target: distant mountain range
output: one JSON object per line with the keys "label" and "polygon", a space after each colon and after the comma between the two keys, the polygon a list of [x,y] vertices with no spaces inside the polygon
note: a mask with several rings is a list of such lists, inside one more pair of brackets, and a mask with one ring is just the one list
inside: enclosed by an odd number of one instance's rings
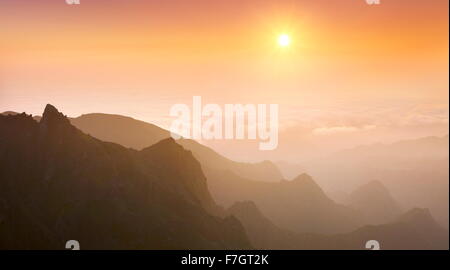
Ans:
{"label": "distant mountain range", "polygon": [[[363,249],[367,240],[375,239],[381,241],[383,249],[435,249],[448,248],[448,230],[441,229],[427,209],[414,209],[404,214],[400,205],[381,181],[372,181],[343,196],[340,204],[333,201],[309,175],[304,173],[290,180],[284,180],[280,171],[272,162],[246,163],[232,161],[196,141],[183,139],[175,141],[169,137],[169,132],[154,125],[119,115],[89,114],[74,118],[67,118],[48,104],[42,118],[11,112],[3,113],[0,117],[0,180],[0,206],[0,248],[16,249],[43,248],[60,249],[68,239],[78,239],[85,249],[244,249],[250,248],[273,249]],[[360,166],[356,159],[354,166]]]}
{"label": "distant mountain range", "polygon": [[[203,171],[208,179],[208,186],[213,196],[220,205],[228,206],[239,200],[253,200],[259,204],[265,213],[280,226],[293,229],[297,231],[311,231],[323,233],[332,233],[348,231],[358,227],[364,223],[359,213],[344,206],[338,205],[331,201],[313,181],[297,181],[286,181],[276,166],[268,161],[257,163],[245,163],[232,161],[222,156],[213,150],[195,141],[182,139],[176,142],[192,152],[195,158],[200,162]],[[169,132],[154,125],[130,118],[116,115],[98,114],[88,114],[79,117],[70,119],[72,124],[76,126],[84,132],[102,140],[118,143],[127,147],[142,148],[146,142],[150,145],[169,136]],[[287,209],[296,209],[292,211],[279,211],[279,207],[283,205]]]}
{"label": "distant mountain range", "polygon": [[312,233],[297,233],[287,230],[279,228],[268,219],[260,212],[255,203],[248,201],[234,203],[227,211],[230,214],[236,216],[243,224],[253,245],[259,249],[283,249],[318,250],[326,249],[349,250],[365,249],[365,245],[368,240],[378,240],[381,249],[393,250],[436,249],[448,249],[448,232],[440,227],[431,216],[428,210],[424,209],[413,209],[402,215],[398,219],[383,225],[368,225],[348,233],[331,235],[324,235]]}
{"label": "distant mountain range", "polygon": [[449,135],[441,137],[426,137],[413,140],[407,140],[389,144],[376,144],[358,147],[338,152],[328,157],[302,164],[302,167],[317,179],[319,184],[329,191],[337,191],[349,193],[353,190],[363,185],[372,179],[379,179],[398,202],[405,208],[423,207],[429,208],[439,223],[448,228],[449,220]]}

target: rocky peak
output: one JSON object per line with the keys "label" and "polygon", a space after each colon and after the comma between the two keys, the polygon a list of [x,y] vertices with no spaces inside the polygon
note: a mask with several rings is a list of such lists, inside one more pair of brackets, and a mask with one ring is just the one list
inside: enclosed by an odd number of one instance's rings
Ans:
{"label": "rocky peak", "polygon": [[58,111],[53,105],[47,104],[44,111],[41,119],[39,123],[42,131],[47,134],[50,131],[55,131],[70,130],[74,129],[69,120],[66,116]]}
{"label": "rocky peak", "polygon": [[41,123],[53,124],[62,123],[70,123],[66,116],[64,115],[56,109],[53,105],[49,104],[47,104],[44,110],[43,115],[41,121]]}

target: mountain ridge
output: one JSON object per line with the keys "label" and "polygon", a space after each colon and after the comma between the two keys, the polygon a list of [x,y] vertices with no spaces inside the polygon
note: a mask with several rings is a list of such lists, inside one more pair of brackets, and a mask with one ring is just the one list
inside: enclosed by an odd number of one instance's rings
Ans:
{"label": "mountain ridge", "polygon": [[[25,114],[0,116],[0,249],[63,249],[66,241],[72,239],[78,240],[85,249],[239,249],[251,247],[244,230],[239,221],[232,217],[222,218],[208,212],[208,205],[214,208],[215,202],[209,201],[201,188],[205,179],[200,166],[193,166],[190,176],[185,179],[175,179],[166,171],[148,161],[158,159],[159,151],[138,151],[113,143],[105,142],[85,134],[70,124],[69,120],[52,106],[48,104],[40,122]],[[197,163],[192,155],[174,142],[169,140],[155,146],[165,150],[169,145],[173,150],[165,151],[167,159],[188,159],[191,165]],[[175,162],[167,165],[174,173],[186,169]],[[192,181],[194,186],[182,185],[187,181]]]}

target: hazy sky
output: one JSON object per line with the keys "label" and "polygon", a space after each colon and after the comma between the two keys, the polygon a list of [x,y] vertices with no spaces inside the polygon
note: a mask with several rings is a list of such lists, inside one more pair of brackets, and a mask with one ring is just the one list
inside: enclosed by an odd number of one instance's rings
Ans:
{"label": "hazy sky", "polygon": [[[326,153],[333,150],[358,144],[444,134],[448,133],[448,0],[382,0],[379,6],[368,6],[364,0],[320,0],[298,1],[230,0],[225,1],[187,0],[82,0],[80,5],[67,5],[64,0],[0,0],[0,110],[24,111],[40,115],[46,103],[51,103],[70,116],[93,112],[117,113],[130,116],[166,127],[170,124],[169,109],[175,103],[190,103],[193,95],[201,95],[207,103],[280,103],[280,149],[271,153],[245,152],[222,142],[214,142],[215,147],[229,156],[242,159],[285,158],[294,160],[300,156]],[[290,34],[292,45],[281,50],[276,43],[276,37],[282,33]]]}

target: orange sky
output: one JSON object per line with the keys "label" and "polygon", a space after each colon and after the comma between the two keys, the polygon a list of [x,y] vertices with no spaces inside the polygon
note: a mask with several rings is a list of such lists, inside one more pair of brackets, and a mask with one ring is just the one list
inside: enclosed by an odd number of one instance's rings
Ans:
{"label": "orange sky", "polygon": [[[425,135],[440,135],[448,131],[448,0],[382,0],[380,6],[369,6],[362,0],[267,1],[262,0],[194,1],[172,0],[156,1],[82,0],[79,6],[67,6],[64,0],[0,0],[0,111],[12,110],[40,114],[46,103],[52,103],[71,116],[92,112],[119,113],[166,126],[171,122],[168,116],[170,105],[181,102],[190,103],[193,95],[201,95],[206,103],[280,103],[280,123],[287,143],[308,138],[298,143],[298,149],[307,146],[311,152],[321,152],[312,146],[319,141],[330,141],[331,148],[347,147],[353,144],[392,140]],[[277,35],[284,32],[290,34],[293,46],[282,50],[276,44]],[[233,147],[227,154],[233,156]],[[249,160],[257,155],[249,154]]]}

